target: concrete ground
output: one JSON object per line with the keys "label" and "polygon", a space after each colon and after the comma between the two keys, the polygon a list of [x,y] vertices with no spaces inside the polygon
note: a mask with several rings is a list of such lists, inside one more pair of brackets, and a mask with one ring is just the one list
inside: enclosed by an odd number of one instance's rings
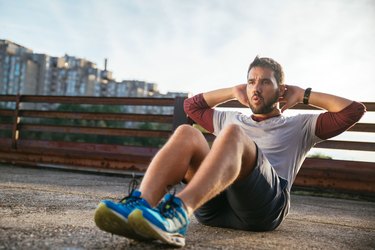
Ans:
{"label": "concrete ground", "polygon": [[[111,176],[43,169],[28,168],[0,165],[0,249],[162,249],[170,247],[157,243],[148,243],[138,242],[103,232],[96,227],[93,220],[94,211],[98,202],[103,199],[118,199],[125,195],[128,189],[129,178],[122,176]],[[185,249],[375,249],[375,202],[369,202],[295,195],[292,196],[290,213],[278,229],[272,232],[250,232],[208,227],[200,224],[193,218],[187,236]]]}

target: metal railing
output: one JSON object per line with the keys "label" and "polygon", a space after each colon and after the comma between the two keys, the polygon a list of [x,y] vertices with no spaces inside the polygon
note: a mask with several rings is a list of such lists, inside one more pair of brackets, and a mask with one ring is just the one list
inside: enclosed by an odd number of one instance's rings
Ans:
{"label": "metal railing", "polygon": [[0,103],[3,107],[0,111],[0,161],[24,164],[50,164],[104,168],[126,169],[140,171],[144,171],[147,163],[178,125],[185,123],[187,119],[182,107],[184,98],[180,97],[172,98],[112,98],[90,97],[48,96],[0,96]]}
{"label": "metal railing", "polygon": [[[107,169],[117,169],[144,172],[151,159],[171,134],[176,127],[182,124],[190,123],[183,110],[183,104],[184,98],[118,98],[51,96],[18,96],[0,95],[0,162],[17,164],[38,165],[47,165],[94,168],[100,171]],[[375,193],[375,162],[369,162],[307,158],[304,163],[295,181],[295,185],[305,187],[329,188],[356,192]],[[375,143],[368,141],[359,141],[327,140],[315,146],[319,148],[366,151],[375,152]],[[375,123],[358,123],[348,131],[375,133]],[[239,108],[244,107],[237,102],[231,101],[220,106],[227,108]],[[364,102],[368,112],[375,112],[375,103]],[[314,108],[304,105],[298,105],[293,108],[305,110]],[[209,142],[215,138],[211,135],[206,135]]]}

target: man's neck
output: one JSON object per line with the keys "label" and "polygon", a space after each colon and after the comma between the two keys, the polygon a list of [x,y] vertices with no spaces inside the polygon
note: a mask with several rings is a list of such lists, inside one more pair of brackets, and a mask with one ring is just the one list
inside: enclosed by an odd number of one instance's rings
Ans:
{"label": "man's neck", "polygon": [[269,113],[265,114],[252,114],[251,116],[253,120],[258,122],[266,120],[270,118],[275,117],[281,115],[280,109],[276,108],[274,109]]}

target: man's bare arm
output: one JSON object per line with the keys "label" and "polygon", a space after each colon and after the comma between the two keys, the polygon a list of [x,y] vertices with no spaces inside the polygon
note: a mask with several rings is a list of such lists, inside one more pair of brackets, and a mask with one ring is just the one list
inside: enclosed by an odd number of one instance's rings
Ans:
{"label": "man's bare arm", "polygon": [[[319,115],[316,125],[315,134],[322,139],[328,139],[338,135],[353,126],[363,115],[366,111],[365,106],[361,103],[337,96],[329,94],[317,92],[311,92],[308,104],[329,111]],[[286,86],[287,90],[284,96],[279,100],[286,103],[281,110],[283,111],[303,101],[303,98],[305,90],[296,86]]]}
{"label": "man's bare arm", "polygon": [[[338,112],[350,105],[353,101],[345,98],[329,94],[318,92],[312,91],[309,98],[309,105],[310,105],[332,112]],[[285,104],[282,108],[282,112],[289,108],[290,108],[299,103],[302,103],[304,95],[305,90],[297,86],[290,85],[286,85],[286,90],[284,96],[280,100],[281,102],[285,102]]]}
{"label": "man's bare arm", "polygon": [[207,103],[210,107],[214,107],[222,103],[224,103],[231,100],[236,99],[241,103],[246,106],[248,106],[248,101],[246,93],[246,84],[241,84],[232,87],[214,90],[209,92],[203,93],[203,96]]}
{"label": "man's bare arm", "polygon": [[213,107],[233,99],[237,99],[243,104],[247,106],[246,88],[246,84],[242,84],[232,87],[215,90],[201,94],[196,95],[185,100],[184,105],[184,110],[188,116],[207,130],[211,132],[215,131],[214,130],[213,123],[213,114],[214,112]]}

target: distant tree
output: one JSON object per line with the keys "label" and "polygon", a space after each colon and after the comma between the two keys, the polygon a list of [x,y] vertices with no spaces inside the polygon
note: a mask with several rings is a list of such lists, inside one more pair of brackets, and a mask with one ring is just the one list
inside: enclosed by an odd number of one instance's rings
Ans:
{"label": "distant tree", "polygon": [[311,158],[315,158],[328,159],[332,159],[332,157],[319,152],[315,152],[317,153],[309,154],[308,157]]}

